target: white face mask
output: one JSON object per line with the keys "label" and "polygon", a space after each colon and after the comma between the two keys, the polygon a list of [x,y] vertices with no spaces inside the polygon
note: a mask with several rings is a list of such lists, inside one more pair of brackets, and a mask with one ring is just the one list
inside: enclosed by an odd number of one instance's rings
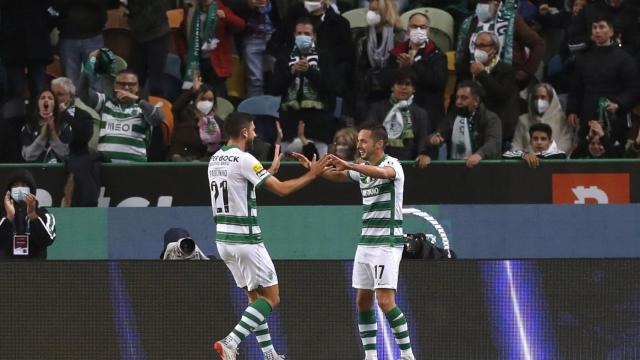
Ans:
{"label": "white face mask", "polygon": [[26,196],[30,191],[29,187],[25,187],[17,186],[19,187],[15,187],[11,188],[11,197],[12,197],[14,201],[18,202],[25,201],[26,197]]}
{"label": "white face mask", "polygon": [[198,101],[196,105],[197,109],[203,114],[206,115],[210,113],[213,107],[213,102],[211,101],[206,100],[202,101]]}
{"label": "white face mask", "polygon": [[322,6],[321,2],[318,2],[304,1],[304,6],[306,10],[310,13],[311,13],[321,8]]}
{"label": "white face mask", "polygon": [[428,41],[427,29],[412,29],[409,34],[410,40],[413,43],[418,45],[422,45]]}
{"label": "white face mask", "polygon": [[543,114],[548,110],[549,106],[550,105],[548,101],[544,99],[538,99],[535,101],[535,105],[538,112],[538,114],[542,115]]}
{"label": "white face mask", "polygon": [[478,3],[480,4],[477,4],[475,12],[480,22],[485,22],[491,19],[493,16],[491,13],[490,4],[484,4]]}
{"label": "white face mask", "polygon": [[378,25],[381,21],[381,15],[371,10],[368,10],[366,14],[366,20],[368,25],[370,26],[374,26]]}
{"label": "white face mask", "polygon": [[484,64],[489,60],[489,55],[486,51],[479,49],[475,49],[474,53],[474,57],[475,61],[479,63]]}

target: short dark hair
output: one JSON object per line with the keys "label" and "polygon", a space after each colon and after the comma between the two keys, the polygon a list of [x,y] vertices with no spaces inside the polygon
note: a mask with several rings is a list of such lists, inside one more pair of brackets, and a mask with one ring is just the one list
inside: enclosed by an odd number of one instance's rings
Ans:
{"label": "short dark hair", "polygon": [[475,81],[471,80],[465,80],[458,83],[458,84],[456,88],[458,90],[462,88],[469,88],[472,96],[476,97],[477,98],[479,102],[481,102],[485,95],[485,93],[484,89],[481,84]]}
{"label": "short dark hair", "polygon": [[609,27],[613,28],[614,26],[613,19],[610,15],[602,13],[597,13],[593,18],[591,22],[591,26],[595,23],[603,22],[607,23]]}
{"label": "short dark hair", "polygon": [[121,71],[117,72],[116,77],[120,75],[126,75],[128,74],[136,76],[136,80],[137,78],[139,81],[139,77],[137,73],[132,69],[126,68],[128,69],[119,70]]}
{"label": "short dark hair", "polygon": [[218,97],[213,88],[206,84],[202,84],[199,89],[197,93],[197,97],[198,97],[202,96],[208,92],[212,92],[213,96],[213,101],[214,107],[217,107],[217,103]]}
{"label": "short dark hair", "polygon": [[247,113],[239,112],[231,112],[224,121],[224,130],[227,135],[231,138],[236,138],[240,137],[241,132],[243,128],[248,128],[254,120],[253,115]]}
{"label": "short dark hair", "polygon": [[532,137],[534,132],[542,132],[546,133],[550,140],[551,138],[552,140],[552,130],[551,126],[545,123],[536,123],[532,125],[531,125],[529,129],[529,136]]}
{"label": "short dark hair", "polygon": [[416,87],[417,80],[417,76],[414,70],[413,70],[409,67],[403,67],[401,68],[400,68],[395,72],[393,80],[393,84],[404,84],[408,81],[410,81],[413,86]]}
{"label": "short dark hair", "polygon": [[294,34],[296,30],[295,30],[298,25],[309,25],[312,27],[314,34],[316,33],[316,29],[313,21],[308,17],[304,16],[297,19],[294,25]]}
{"label": "short dark hair", "polygon": [[383,143],[383,147],[387,145],[388,139],[388,135],[385,127],[380,123],[376,121],[370,120],[371,121],[366,121],[360,125],[358,129],[359,131],[366,130],[370,131],[373,138],[376,142],[382,139]]}

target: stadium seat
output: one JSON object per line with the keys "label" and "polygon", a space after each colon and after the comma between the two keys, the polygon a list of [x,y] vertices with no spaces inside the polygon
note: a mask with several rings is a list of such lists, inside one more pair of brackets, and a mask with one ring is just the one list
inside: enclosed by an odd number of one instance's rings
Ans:
{"label": "stadium seat", "polygon": [[230,113],[234,111],[234,107],[232,103],[228,100],[224,98],[218,97],[216,101],[217,101],[216,109],[215,110],[215,114],[224,120]]}
{"label": "stadium seat", "polygon": [[453,49],[454,31],[454,19],[450,14],[443,10],[435,8],[425,7],[411,10],[406,12],[401,15],[401,21],[402,27],[406,29],[408,25],[409,19],[413,14],[419,12],[426,13],[430,19],[430,27],[429,36],[444,53]]}
{"label": "stadium seat", "polygon": [[184,18],[184,10],[182,9],[173,9],[167,11],[167,15],[169,26],[172,29],[176,29],[180,27],[182,22]]}
{"label": "stadium seat", "polygon": [[446,51],[447,61],[448,77],[445,89],[444,96],[444,101],[445,109],[448,108],[451,97],[455,90],[456,81],[455,64],[455,51]]}
{"label": "stadium seat", "polygon": [[130,61],[130,51],[133,41],[127,18],[122,8],[115,10],[109,10],[108,15],[107,22],[103,31],[103,35],[105,47],[109,48],[115,53],[127,61]]}
{"label": "stadium seat", "polygon": [[246,96],[245,73],[244,65],[237,54],[232,54],[232,75],[227,80],[227,93],[229,97],[239,98],[241,99]]}
{"label": "stadium seat", "polygon": [[343,17],[348,20],[351,28],[368,27],[366,20],[366,14],[369,8],[359,8],[350,10],[342,14]]}
{"label": "stadium seat", "polygon": [[261,95],[245,99],[239,104],[237,109],[239,112],[243,112],[248,113],[253,115],[257,115],[270,116],[275,118],[279,118],[279,111],[281,98],[276,96],[266,95]]}
{"label": "stadium seat", "polygon": [[153,96],[149,96],[148,100],[152,104],[158,106],[164,115],[164,120],[162,125],[163,141],[164,145],[167,146],[171,144],[172,137],[173,133],[174,123],[174,119],[172,111],[172,104],[169,100],[159,97]]}

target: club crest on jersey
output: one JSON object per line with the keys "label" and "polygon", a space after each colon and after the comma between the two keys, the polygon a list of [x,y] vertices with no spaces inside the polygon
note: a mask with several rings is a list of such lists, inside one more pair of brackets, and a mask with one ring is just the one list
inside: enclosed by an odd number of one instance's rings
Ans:
{"label": "club crest on jersey", "polygon": [[375,180],[374,179],[368,176],[361,174],[360,175],[360,180],[362,183],[367,184],[371,183]]}

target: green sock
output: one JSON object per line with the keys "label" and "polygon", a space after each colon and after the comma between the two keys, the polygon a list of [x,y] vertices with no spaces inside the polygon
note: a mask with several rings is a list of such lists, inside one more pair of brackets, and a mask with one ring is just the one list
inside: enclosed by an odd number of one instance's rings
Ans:
{"label": "green sock", "polygon": [[265,322],[272,310],[272,308],[266,300],[262,299],[258,299],[248,306],[244,312],[240,321],[233,330],[223,341],[228,345],[235,348],[256,328],[262,323]]}
{"label": "green sock", "polygon": [[396,307],[391,310],[385,314],[386,317],[392,328],[395,335],[396,342],[401,350],[407,350],[411,349],[410,339],[408,329],[406,318],[399,308]]}
{"label": "green sock", "polygon": [[368,311],[363,311],[359,312],[358,317],[358,323],[359,331],[362,342],[367,358],[377,357],[376,347],[377,325],[376,318],[374,310],[370,310]]}
{"label": "green sock", "polygon": [[257,326],[253,331],[260,346],[263,353],[267,354],[266,353],[274,351],[274,348],[272,343],[269,329],[267,321],[265,321]]}

